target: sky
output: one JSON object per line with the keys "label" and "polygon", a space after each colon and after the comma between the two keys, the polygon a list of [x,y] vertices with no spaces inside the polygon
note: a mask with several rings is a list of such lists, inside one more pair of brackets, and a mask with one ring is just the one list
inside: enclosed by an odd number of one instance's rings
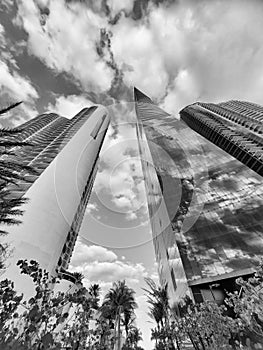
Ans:
{"label": "sky", "polygon": [[0,108],[12,102],[24,100],[22,105],[2,120],[2,126],[16,126],[43,112],[52,111],[70,118],[83,107],[99,104],[108,106],[112,119],[101,154],[99,170],[80,233],[79,238],[71,264],[71,270],[84,272],[86,283],[100,282],[104,291],[110,287],[113,280],[125,279],[129,285],[136,290],[139,307],[137,324],[143,331],[145,349],[150,349],[149,330],[153,325],[147,315],[145,300],[141,287],[145,285],[143,279],[147,277],[157,278],[144,186],[134,127],[135,119],[132,97],[133,86],[137,86],[168,112],[177,117],[181,108],[196,101],[217,102],[233,99],[240,99],[263,104],[263,1],[257,0],[85,0],[0,0]]}

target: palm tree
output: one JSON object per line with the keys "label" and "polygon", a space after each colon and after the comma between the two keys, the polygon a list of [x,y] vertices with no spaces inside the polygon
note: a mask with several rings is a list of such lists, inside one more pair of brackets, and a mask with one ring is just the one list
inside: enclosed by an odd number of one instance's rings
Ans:
{"label": "palm tree", "polygon": [[171,335],[170,328],[170,310],[168,293],[167,288],[167,284],[164,286],[157,286],[153,280],[147,277],[145,280],[149,288],[149,289],[142,288],[147,294],[147,301],[150,305],[149,309],[150,309],[149,315],[154,319],[157,325],[157,330],[159,334],[164,333],[167,340],[165,345],[166,349],[174,349],[173,341]]}
{"label": "palm tree", "polygon": [[10,104],[10,105],[6,107],[1,109],[0,111],[0,115],[4,114],[13,109],[22,103],[22,101],[18,101],[20,102],[16,102],[12,104]]}
{"label": "palm tree", "polygon": [[151,340],[155,340],[155,347],[156,349],[157,345],[159,338],[159,330],[156,328],[152,329],[151,330]]}
{"label": "palm tree", "polygon": [[100,293],[101,289],[99,285],[100,284],[92,284],[89,288],[89,290],[88,290],[91,297],[91,307],[96,310],[99,308]]}
{"label": "palm tree", "polygon": [[134,322],[136,317],[135,317],[134,313],[129,310],[127,311],[125,311],[123,317],[123,324],[125,329],[126,337],[127,339],[129,331],[132,326],[133,328],[133,324]]}
{"label": "palm tree", "polygon": [[148,297],[147,301],[150,305],[150,310],[149,315],[155,320],[157,325],[157,329],[160,330],[160,325],[163,329],[168,320],[169,306],[169,300],[167,290],[167,284],[163,287],[157,286],[153,280],[149,278],[146,278],[145,280],[147,284],[150,288],[149,290],[144,288],[142,289],[147,292],[147,297]]}
{"label": "palm tree", "polygon": [[159,331],[164,327],[164,318],[165,318],[163,306],[161,302],[148,299],[148,303],[152,306],[149,307],[150,312],[148,313],[150,317],[154,319],[156,323],[158,332]]}
{"label": "palm tree", "polygon": [[79,283],[82,284],[82,279],[83,281],[84,275],[82,273],[78,272],[73,272],[72,274],[76,281],[75,282],[75,283]]}
{"label": "palm tree", "polygon": [[98,348],[101,349],[107,349],[109,348],[111,332],[112,327],[111,326],[111,320],[103,317],[100,317],[97,321],[97,326],[96,331],[98,335],[99,338],[98,343]]}
{"label": "palm tree", "polygon": [[125,281],[113,282],[113,286],[105,296],[103,303],[100,309],[103,316],[107,319],[112,319],[114,323],[115,345],[115,349],[121,350],[121,317],[128,313],[134,314],[134,310],[137,306],[134,295],[135,291],[127,286]]}
{"label": "palm tree", "polygon": [[130,326],[127,338],[126,339],[126,343],[129,348],[133,349],[137,349],[138,347],[138,343],[141,339],[142,341],[141,333],[139,329],[133,325],[131,326]]}

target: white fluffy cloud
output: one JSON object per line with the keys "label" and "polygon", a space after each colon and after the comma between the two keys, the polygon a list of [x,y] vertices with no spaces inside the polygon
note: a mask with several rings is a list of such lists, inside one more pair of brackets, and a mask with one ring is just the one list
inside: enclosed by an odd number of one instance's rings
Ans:
{"label": "white fluffy cloud", "polygon": [[3,40],[3,36],[5,31],[4,32],[4,28],[0,23],[0,36],[1,40]]}
{"label": "white fluffy cloud", "polygon": [[115,261],[113,262],[95,262],[90,264],[86,264],[81,266],[78,266],[77,271],[81,272],[89,278],[89,280],[98,282],[103,281],[110,282],[120,280],[125,280],[129,283],[139,283],[139,276],[145,275],[145,268],[140,264],[125,263],[121,261]]}
{"label": "white fluffy cloud", "polygon": [[139,263],[133,263],[119,259],[115,253],[101,246],[88,246],[80,241],[78,241],[75,248],[71,263],[71,271],[77,271],[83,273],[86,278],[86,283],[99,283],[103,282],[108,283],[119,280],[125,280],[129,283],[138,283],[140,278],[147,275],[145,267]]}
{"label": "white fluffy cloud", "polygon": [[137,25],[132,19],[123,17],[118,24],[112,28],[113,35],[112,42],[112,47],[117,63],[121,66],[124,64],[129,66],[131,68],[125,72],[124,80],[129,87],[134,85],[148,93],[151,97],[159,98],[163,96],[165,92],[169,77],[165,69],[164,63],[157,44],[155,36],[149,27],[143,24]]}
{"label": "white fluffy cloud", "polygon": [[16,21],[28,34],[28,50],[43,61],[51,68],[60,72],[66,72],[70,74],[78,81],[82,84],[83,88],[91,88],[96,91],[101,90],[106,90],[110,87],[113,74],[111,70],[99,57],[96,52],[96,41],[98,41],[100,36],[100,29],[107,24],[106,19],[92,12],[90,9],[80,2],[76,2],[66,5],[65,0],[55,0],[49,1],[49,10],[43,9],[43,5],[32,0],[18,0],[18,15]]}
{"label": "white fluffy cloud", "polygon": [[[11,113],[14,117],[12,121],[13,125],[17,125],[30,117],[34,116],[36,111],[34,107],[35,100],[39,97],[38,93],[33,85],[29,79],[21,75],[18,69],[17,63],[12,54],[9,50],[10,43],[6,36],[5,28],[0,24],[0,91],[0,104],[4,107],[6,106],[1,104],[3,100],[6,104],[19,101],[25,102],[18,108]],[[10,113],[5,115],[8,117]]]}
{"label": "white fluffy cloud", "polygon": [[86,213],[90,214],[91,212],[98,211],[98,206],[94,203],[88,203],[86,207]]}
{"label": "white fluffy cloud", "polygon": [[35,103],[39,96],[35,88],[29,79],[21,75],[19,71],[15,60],[11,52],[8,51],[8,44],[6,40],[4,28],[0,24],[0,46],[1,50],[0,55],[0,106],[4,107],[14,102],[23,101],[22,105],[4,115],[5,126],[16,126],[37,115],[37,111],[35,107]]}
{"label": "white fluffy cloud", "polygon": [[263,58],[262,38],[263,26],[263,3],[259,1],[249,1],[237,0],[229,2],[225,1],[201,1],[187,0],[172,3],[168,6],[161,5],[152,8],[148,17],[138,23],[129,18],[122,17],[118,23],[113,27],[112,50],[119,65],[126,64],[131,68],[125,72],[125,79],[126,84],[136,85],[152,97],[159,98],[164,98],[163,107],[169,112],[176,113],[186,105],[198,100],[215,101],[220,101],[234,98],[250,100],[255,102],[262,103],[263,74],[262,62]]}
{"label": "white fluffy cloud", "polygon": [[151,96],[163,101],[163,106],[170,112],[176,113],[187,104],[200,100],[214,101],[235,98],[246,99],[262,104],[263,72],[262,63],[263,55],[261,34],[263,30],[263,3],[256,0],[246,1],[242,0],[224,1],[198,1],[190,0],[174,2],[152,6],[147,16],[140,21],[134,21],[130,15],[134,4],[134,0],[107,0],[113,16],[122,10],[126,12],[114,26],[109,24],[101,1],[86,3],[75,1],[67,4],[62,0],[30,0],[24,1],[18,0],[18,14],[16,22],[20,24],[28,34],[28,49],[53,69],[60,72],[64,71],[71,74],[86,88],[90,88],[95,91],[106,90],[111,86],[113,72],[96,53],[96,44],[99,40],[101,27],[112,30],[111,47],[115,59],[119,67],[124,67],[124,82],[129,85],[136,85]]}
{"label": "white fluffy cloud", "polygon": [[188,1],[182,2],[169,8],[160,8],[151,14],[150,21],[152,28],[162,28],[162,30],[156,30],[156,40],[161,43],[160,50],[161,55],[170,77],[168,92],[163,105],[168,111],[175,113],[188,104],[200,100],[213,102],[236,98],[262,103],[263,73],[262,63],[263,58],[262,39],[263,24],[262,20],[263,10],[263,2],[253,1],[248,2],[240,0],[230,2],[222,1],[199,1]]}
{"label": "white fluffy cloud", "polygon": [[4,115],[6,116],[7,118],[9,114],[11,116],[12,126],[15,127],[20,125],[26,122],[26,121],[35,117],[38,115],[38,112],[35,107],[34,104],[30,103],[23,103],[23,104],[16,108],[15,110],[11,111],[7,114]]}
{"label": "white fluffy cloud", "polygon": [[39,96],[37,92],[28,79],[25,78],[20,75],[15,71],[11,72],[8,66],[5,62],[0,62],[0,74],[1,78],[0,83],[0,87],[2,90],[6,90],[10,95],[19,100],[24,100],[26,101],[31,99],[35,99]]}
{"label": "white fluffy cloud", "polygon": [[73,266],[77,266],[83,264],[83,263],[96,262],[112,262],[117,260],[117,255],[113,252],[101,246],[94,246],[96,245],[89,246],[85,244],[78,241],[75,248],[73,257],[71,263]]}
{"label": "white fluffy cloud", "polygon": [[70,95],[66,96],[62,95],[57,97],[54,105],[50,104],[48,106],[48,110],[58,114],[65,117],[71,118],[76,114],[82,109],[94,105],[94,103],[93,103],[84,96],[80,95]]}

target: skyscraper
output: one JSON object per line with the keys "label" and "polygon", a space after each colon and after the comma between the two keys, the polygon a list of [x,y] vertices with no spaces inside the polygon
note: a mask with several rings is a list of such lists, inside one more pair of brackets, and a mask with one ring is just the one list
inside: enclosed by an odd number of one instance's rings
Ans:
{"label": "skyscraper", "polygon": [[194,130],[258,173],[263,177],[263,107],[252,103],[240,101],[230,101],[218,104],[206,103],[196,103],[188,106],[180,112],[181,118],[184,122]]}
{"label": "skyscraper", "polygon": [[17,159],[26,165],[30,165],[36,170],[37,174],[25,174],[25,180],[11,187],[12,196],[25,196],[29,200],[21,208],[24,212],[21,225],[5,228],[9,233],[6,238],[8,243],[13,250],[10,257],[6,262],[7,267],[2,278],[7,277],[14,281],[17,290],[26,294],[30,293],[30,286],[25,281],[25,277],[21,275],[16,263],[19,259],[35,260],[52,275],[63,272],[67,269],[75,244],[96,173],[99,153],[109,124],[109,117],[105,108],[100,105],[84,109],[71,119],[64,118],[53,113],[41,115],[18,127],[23,131],[19,134],[20,139],[30,144],[15,152]]}
{"label": "skyscraper", "polygon": [[250,275],[253,271],[258,258],[262,256],[263,242],[263,194],[262,177],[245,165],[191,129],[181,120],[168,114],[153,103],[149,98],[135,88],[135,107],[138,120],[137,130],[143,170],[145,178],[149,212],[153,236],[153,240],[161,284],[167,283],[171,302],[178,302],[187,292],[198,302],[205,300],[215,300],[219,303],[223,301],[225,289],[232,290],[235,286],[235,279],[240,276]]}

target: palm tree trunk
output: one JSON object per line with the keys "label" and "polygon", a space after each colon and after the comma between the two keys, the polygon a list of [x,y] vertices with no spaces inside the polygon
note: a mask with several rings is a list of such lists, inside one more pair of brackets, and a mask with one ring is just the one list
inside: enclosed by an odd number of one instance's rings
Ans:
{"label": "palm tree trunk", "polygon": [[199,334],[199,340],[203,349],[204,350],[206,350],[206,347],[201,336]]}
{"label": "palm tree trunk", "polygon": [[121,350],[121,341],[120,326],[120,314],[119,312],[118,323],[118,345],[117,349],[120,350]]}
{"label": "palm tree trunk", "polygon": [[175,333],[175,338],[177,349],[177,350],[181,350],[181,346],[179,345],[179,341]]}
{"label": "palm tree trunk", "polygon": [[121,322],[120,311],[121,311],[120,308],[118,308],[115,321],[114,334],[114,350],[121,350],[121,346],[120,331],[120,320]]}
{"label": "palm tree trunk", "polygon": [[114,350],[117,350],[117,328],[118,316],[116,313],[116,316],[114,326],[114,348],[113,346]]}
{"label": "palm tree trunk", "polygon": [[190,333],[191,332],[187,332],[188,335],[193,346],[195,350],[199,350],[199,347],[194,340]]}

